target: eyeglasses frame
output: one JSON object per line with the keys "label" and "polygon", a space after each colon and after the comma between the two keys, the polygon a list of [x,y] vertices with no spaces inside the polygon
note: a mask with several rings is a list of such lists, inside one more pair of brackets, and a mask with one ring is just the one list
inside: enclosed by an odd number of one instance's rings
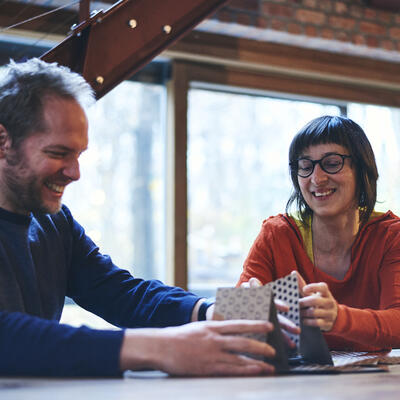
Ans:
{"label": "eyeglasses frame", "polygon": [[[344,166],[345,160],[347,158],[351,159],[353,157],[349,155],[345,155],[337,153],[329,153],[325,155],[321,159],[315,160],[310,159],[306,157],[302,157],[298,158],[295,162],[292,162],[289,164],[291,168],[295,170],[298,176],[305,178],[311,176],[314,171],[316,164],[319,164],[320,168],[326,173],[333,175],[338,173],[342,170]],[[341,157],[342,159],[342,164],[339,170],[335,172],[330,172],[325,170],[321,162],[327,157],[332,156],[332,155],[336,155]],[[307,175],[303,176],[299,174],[298,161],[305,159],[311,162],[312,164],[312,168],[311,172]]]}

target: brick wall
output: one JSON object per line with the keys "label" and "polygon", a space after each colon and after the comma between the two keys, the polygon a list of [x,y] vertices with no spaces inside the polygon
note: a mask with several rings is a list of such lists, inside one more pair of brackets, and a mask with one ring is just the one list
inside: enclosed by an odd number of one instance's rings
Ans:
{"label": "brick wall", "polygon": [[347,43],[360,46],[391,51],[400,52],[400,13],[379,10],[365,5],[363,0],[231,0],[228,4],[213,16],[212,20],[237,25],[265,30],[281,32],[303,37],[323,39],[329,41]]}

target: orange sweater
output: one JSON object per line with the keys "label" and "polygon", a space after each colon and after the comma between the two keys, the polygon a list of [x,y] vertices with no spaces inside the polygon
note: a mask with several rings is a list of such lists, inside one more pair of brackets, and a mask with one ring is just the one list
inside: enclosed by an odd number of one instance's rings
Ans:
{"label": "orange sweater", "polygon": [[293,270],[298,270],[307,283],[325,281],[339,304],[337,318],[331,331],[325,334],[330,349],[360,351],[366,350],[371,351],[400,346],[400,219],[389,211],[384,214],[369,221],[360,231],[352,247],[351,264],[343,280],[335,279],[315,267],[307,254],[301,234],[294,220],[285,214],[271,217],[263,222],[261,231],[255,241],[244,264],[239,284],[255,277],[265,284],[288,274]]}

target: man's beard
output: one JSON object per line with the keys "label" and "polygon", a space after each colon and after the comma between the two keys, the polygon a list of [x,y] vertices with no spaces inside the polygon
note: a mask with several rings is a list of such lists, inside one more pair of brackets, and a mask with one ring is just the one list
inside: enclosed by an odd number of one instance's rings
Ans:
{"label": "man's beard", "polygon": [[25,163],[23,157],[18,150],[13,154],[6,157],[7,165],[3,171],[4,182],[7,188],[7,196],[9,201],[14,205],[14,209],[24,213],[48,214],[54,214],[61,210],[61,200],[58,204],[50,205],[46,205],[42,198],[41,189],[44,185],[37,176],[31,175],[29,173],[29,168]]}

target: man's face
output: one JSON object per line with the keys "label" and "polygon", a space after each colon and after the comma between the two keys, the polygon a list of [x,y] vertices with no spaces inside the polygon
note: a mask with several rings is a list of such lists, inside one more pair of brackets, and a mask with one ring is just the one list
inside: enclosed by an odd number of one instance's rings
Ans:
{"label": "man's face", "polygon": [[76,101],[53,96],[46,99],[43,114],[45,130],[40,132],[33,132],[15,148],[7,148],[1,161],[0,172],[0,206],[9,211],[24,214],[32,212],[53,214],[60,210],[62,197],[65,187],[71,182],[79,179],[80,175],[78,157],[88,146],[88,125],[86,116],[82,108]]}

